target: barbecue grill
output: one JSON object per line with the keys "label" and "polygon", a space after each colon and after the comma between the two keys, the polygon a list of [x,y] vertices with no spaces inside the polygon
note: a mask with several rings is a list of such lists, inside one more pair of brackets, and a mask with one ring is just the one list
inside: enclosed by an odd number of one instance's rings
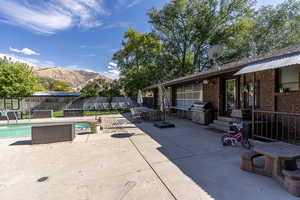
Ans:
{"label": "barbecue grill", "polygon": [[194,102],[194,103],[191,108],[192,114],[192,121],[200,124],[207,125],[213,121],[213,107],[211,103],[207,102],[203,102],[197,101],[199,102]]}

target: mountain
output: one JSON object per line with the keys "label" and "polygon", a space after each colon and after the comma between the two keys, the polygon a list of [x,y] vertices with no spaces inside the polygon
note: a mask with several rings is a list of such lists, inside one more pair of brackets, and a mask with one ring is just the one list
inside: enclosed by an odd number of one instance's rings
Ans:
{"label": "mountain", "polygon": [[83,70],[77,70],[60,67],[42,67],[36,66],[38,65],[31,62],[34,60],[26,60],[25,58],[21,58],[13,55],[3,54],[0,53],[0,58],[4,58],[9,60],[13,62],[19,62],[24,63],[32,67],[34,73],[38,76],[46,78],[50,78],[58,81],[63,80],[67,81],[71,86],[74,90],[79,90],[83,88],[88,82],[93,80],[96,79],[102,79],[109,82],[113,82],[111,81],[113,80],[107,77],[102,74],[94,72]]}
{"label": "mountain", "polygon": [[73,89],[78,90],[82,89],[88,82],[93,80],[96,79],[102,79],[106,81],[110,82],[113,80],[101,74],[94,72],[82,70],[78,70],[70,69],[59,67],[49,67],[45,68],[39,67],[33,67],[33,72],[38,76],[42,77],[49,78],[60,81],[60,80],[64,80],[68,82],[71,86]]}

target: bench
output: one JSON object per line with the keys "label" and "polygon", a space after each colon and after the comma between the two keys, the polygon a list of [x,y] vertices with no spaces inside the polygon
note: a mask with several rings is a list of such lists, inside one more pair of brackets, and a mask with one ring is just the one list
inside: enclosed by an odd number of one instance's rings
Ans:
{"label": "bench", "polygon": [[52,118],[53,116],[53,110],[33,110],[32,113],[32,119],[45,118]]}
{"label": "bench", "polygon": [[282,174],[284,175],[284,185],[288,192],[294,195],[299,197],[300,195],[300,171],[299,169],[297,170],[282,170]]}
{"label": "bench", "polygon": [[68,109],[70,110],[66,110],[62,111],[64,112],[64,117],[80,117],[84,116],[84,110],[80,109]]}
{"label": "bench", "polygon": [[46,125],[42,125],[34,126],[32,128],[32,132],[31,137],[32,135],[32,144],[46,144],[59,142],[72,141],[75,137],[75,129],[73,124],[50,124]]}
{"label": "bench", "polygon": [[[264,159],[261,159],[258,157],[262,157],[264,155],[255,152],[253,151],[248,151],[250,152],[245,152],[241,157],[241,169],[245,171],[256,173],[264,175],[267,175],[264,173],[265,163]],[[255,160],[256,158],[259,158],[259,159]]]}

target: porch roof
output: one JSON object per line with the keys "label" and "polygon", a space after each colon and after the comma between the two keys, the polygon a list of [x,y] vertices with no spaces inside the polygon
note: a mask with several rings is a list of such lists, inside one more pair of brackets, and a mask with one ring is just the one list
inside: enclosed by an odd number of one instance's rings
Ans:
{"label": "porch roof", "polygon": [[297,54],[289,55],[275,58],[273,59],[260,62],[249,65],[245,67],[236,73],[234,74],[236,75],[240,75],[245,74],[262,71],[267,70],[280,68],[300,64],[300,53]]}

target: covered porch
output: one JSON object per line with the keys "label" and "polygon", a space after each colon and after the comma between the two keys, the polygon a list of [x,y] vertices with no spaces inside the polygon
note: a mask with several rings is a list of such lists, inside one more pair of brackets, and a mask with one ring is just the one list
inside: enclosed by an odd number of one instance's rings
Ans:
{"label": "covered porch", "polygon": [[300,53],[280,57],[249,65],[239,71],[235,75],[239,76],[241,80],[241,103],[242,108],[250,108],[252,112],[251,111],[252,129],[252,137],[270,141],[283,141],[291,143],[299,144],[300,140],[300,93],[299,89],[300,71]]}

